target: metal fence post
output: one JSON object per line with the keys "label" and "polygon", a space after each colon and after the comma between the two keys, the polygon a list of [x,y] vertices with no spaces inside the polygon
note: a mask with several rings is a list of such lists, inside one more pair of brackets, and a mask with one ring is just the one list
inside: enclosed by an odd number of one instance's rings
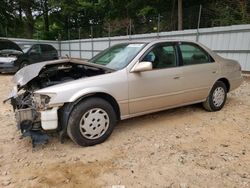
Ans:
{"label": "metal fence post", "polygon": [[129,23],[129,40],[131,40],[131,36],[132,30],[131,32],[132,28],[132,22],[130,18]]}
{"label": "metal fence post", "polygon": [[199,40],[199,33],[200,21],[201,17],[202,5],[200,5],[199,12],[198,21],[197,28],[196,41],[197,43]]}
{"label": "metal fence post", "polygon": [[60,58],[62,56],[61,47],[61,38],[59,36],[58,41],[59,52]]}
{"label": "metal fence post", "polygon": [[158,39],[159,37],[160,27],[159,29],[160,25],[160,14],[158,14],[157,23],[157,35]]}
{"label": "metal fence post", "polygon": [[111,27],[109,22],[108,35],[109,42],[108,40],[109,44],[109,48],[111,45],[111,41],[110,36],[111,38],[111,32],[110,34],[111,30]]}
{"label": "metal fence post", "polygon": [[71,57],[71,47],[70,34],[70,30],[68,28],[68,43],[69,55],[70,59]]}
{"label": "metal fence post", "polygon": [[81,51],[81,26],[79,29],[79,54],[80,60],[82,58]]}
{"label": "metal fence post", "polygon": [[94,54],[94,50],[93,39],[93,27],[91,23],[91,29],[90,27],[91,31],[91,55],[93,58]]}

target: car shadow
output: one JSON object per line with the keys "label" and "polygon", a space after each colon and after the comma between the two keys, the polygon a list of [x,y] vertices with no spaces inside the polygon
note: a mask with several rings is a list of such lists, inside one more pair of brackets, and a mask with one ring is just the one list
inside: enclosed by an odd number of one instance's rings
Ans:
{"label": "car shadow", "polygon": [[16,74],[14,73],[0,73],[0,76],[14,76]]}
{"label": "car shadow", "polygon": [[[165,119],[169,117],[176,118],[174,117],[178,118],[181,115],[190,115],[190,113],[195,112],[197,111],[206,113],[208,111],[205,111],[200,103],[196,104],[186,106],[178,107],[161,111],[148,114],[123,120],[119,122],[116,128],[118,129],[122,128],[123,129],[130,129],[132,125],[133,126],[143,126],[143,123],[140,122],[145,121],[145,124],[148,120],[149,121],[153,124],[160,119]],[[130,126],[127,126],[128,125]]]}

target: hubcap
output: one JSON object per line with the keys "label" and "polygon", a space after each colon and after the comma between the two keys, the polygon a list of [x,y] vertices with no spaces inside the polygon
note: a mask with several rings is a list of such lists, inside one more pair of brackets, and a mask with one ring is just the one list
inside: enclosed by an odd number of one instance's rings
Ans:
{"label": "hubcap", "polygon": [[213,95],[213,103],[216,107],[220,107],[223,103],[225,98],[225,92],[223,88],[222,87],[218,87],[214,90]]}
{"label": "hubcap", "polygon": [[80,121],[80,126],[79,124],[81,134],[86,138],[89,139],[97,139],[101,137],[107,130],[109,126],[109,117],[107,113],[103,109],[99,108],[94,108],[89,110],[82,116],[82,117]]}

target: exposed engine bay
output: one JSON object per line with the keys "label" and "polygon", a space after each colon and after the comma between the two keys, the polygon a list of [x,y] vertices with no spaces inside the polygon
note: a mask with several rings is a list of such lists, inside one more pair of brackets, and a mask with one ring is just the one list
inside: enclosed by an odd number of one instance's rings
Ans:
{"label": "exposed engine bay", "polygon": [[57,65],[57,64],[53,65],[49,65],[45,66],[41,72],[38,77],[34,78],[33,80],[28,83],[26,87],[33,90],[37,89],[41,89],[47,87],[62,83],[75,80],[81,78],[85,77],[89,77],[98,75],[106,73],[105,72],[105,71],[101,69],[90,67],[83,65],[75,64],[71,64],[65,63],[67,64],[61,64]]}
{"label": "exposed engine bay", "polygon": [[[47,64],[41,68],[38,75],[26,82],[26,84],[22,85],[17,84],[15,88],[14,94],[9,98],[14,109],[17,122],[17,126],[21,131],[24,136],[31,136],[33,146],[46,142],[47,142],[48,138],[46,133],[50,131],[53,122],[49,117],[58,117],[58,119],[53,120],[57,122],[59,121],[58,107],[54,108],[50,107],[48,112],[44,111],[50,99],[50,96],[36,96],[35,91],[52,86],[68,82],[87,77],[90,77],[108,73],[112,71],[110,70],[99,67],[91,66],[87,64],[67,62],[68,61],[56,63]],[[56,130],[60,131],[61,126],[57,126]],[[46,119],[46,124],[43,125],[43,119]],[[32,65],[35,69],[35,64]]]}
{"label": "exposed engine bay", "polygon": [[34,78],[25,85],[18,88],[18,92],[20,92],[20,93],[16,98],[12,98],[12,104],[15,110],[16,109],[21,109],[30,108],[34,107],[33,100],[32,101],[33,93],[33,92],[39,89],[42,89],[51,86],[67,82],[86,77],[89,77],[103,74],[107,73],[107,71],[99,68],[90,67],[85,65],[79,64],[67,63],[63,63],[65,64],[56,64],[48,65],[44,67],[43,68],[38,76]]}

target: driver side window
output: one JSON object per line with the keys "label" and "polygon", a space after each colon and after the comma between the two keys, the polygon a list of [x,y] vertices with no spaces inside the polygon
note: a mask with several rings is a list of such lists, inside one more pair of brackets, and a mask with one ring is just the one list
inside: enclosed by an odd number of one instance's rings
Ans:
{"label": "driver side window", "polygon": [[162,44],[156,46],[144,57],[142,61],[147,61],[152,62],[153,68],[154,69],[160,69],[165,68],[176,67],[177,62],[176,59],[175,49],[173,45],[171,44]]}

